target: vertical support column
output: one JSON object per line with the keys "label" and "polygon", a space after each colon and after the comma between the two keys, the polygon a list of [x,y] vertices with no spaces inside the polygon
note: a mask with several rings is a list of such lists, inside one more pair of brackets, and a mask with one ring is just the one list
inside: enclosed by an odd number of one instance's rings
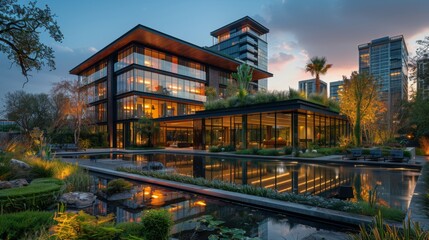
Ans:
{"label": "vertical support column", "polygon": [[200,178],[198,177],[205,178],[205,157],[203,156],[199,156],[195,155],[194,157],[193,155],[193,177],[196,178]]}
{"label": "vertical support column", "polygon": [[107,117],[108,139],[109,143],[109,147],[117,147],[116,138],[116,128],[115,124],[117,112],[116,105],[115,97],[116,91],[116,83],[114,75],[114,59],[115,59],[113,55],[112,55],[108,58],[107,63]]}
{"label": "vertical support column", "polygon": [[247,149],[248,146],[247,141],[247,115],[243,114],[242,117],[242,131],[241,138],[242,146],[240,146],[244,149]]}
{"label": "vertical support column", "polygon": [[292,112],[292,143],[294,153],[299,151],[299,145],[298,120],[298,113],[294,112]]}

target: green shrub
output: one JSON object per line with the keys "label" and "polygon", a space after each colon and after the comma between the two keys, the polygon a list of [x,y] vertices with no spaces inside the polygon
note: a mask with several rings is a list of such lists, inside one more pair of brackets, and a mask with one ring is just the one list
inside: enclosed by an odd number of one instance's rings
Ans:
{"label": "green shrub", "polygon": [[287,155],[291,155],[293,151],[292,147],[284,147],[284,154]]}
{"label": "green shrub", "polygon": [[421,148],[416,148],[416,155],[419,156],[425,156],[425,153],[423,149]]}
{"label": "green shrub", "polygon": [[258,154],[258,150],[257,148],[254,148],[250,149],[246,149],[238,150],[234,153],[236,154],[251,155],[256,155]]}
{"label": "green shrub", "polygon": [[221,152],[221,149],[217,146],[210,146],[209,148],[209,152]]}
{"label": "green shrub", "polygon": [[163,209],[157,210],[150,210],[145,212],[142,218],[143,229],[143,236],[145,240],[165,240],[169,239],[171,229],[174,223],[171,215],[167,210]]}
{"label": "green shrub", "polygon": [[31,169],[31,173],[34,177],[39,178],[52,178],[54,175],[54,169],[49,167],[46,167],[42,165],[33,165]]}
{"label": "green shrub", "polygon": [[0,215],[0,239],[17,239],[26,238],[32,235],[37,232],[41,231],[48,228],[54,223],[52,218],[54,214],[51,212],[25,211],[24,212],[12,213]]}
{"label": "green shrub", "polygon": [[0,213],[4,213],[20,211],[27,210],[43,210],[48,207],[54,204],[62,190],[62,186],[59,184],[51,182],[43,183],[44,182],[37,183],[37,180],[35,183],[31,182],[28,186],[16,188],[6,189],[0,190]]}
{"label": "green shrub", "polygon": [[257,153],[258,155],[267,156],[276,156],[280,155],[278,150],[272,149],[261,149],[260,150],[259,149]]}
{"label": "green shrub", "polygon": [[106,189],[104,189],[105,193],[110,196],[111,195],[125,192],[130,191],[133,185],[129,182],[123,179],[113,179],[115,180],[111,180],[107,185]]}
{"label": "green shrub", "polygon": [[77,170],[77,171],[73,173],[65,179],[66,187],[66,191],[69,192],[74,192],[78,191],[83,192],[89,192],[91,188],[92,183],[92,179],[91,177],[86,170],[80,169]]}
{"label": "green shrub", "polygon": [[121,238],[138,237],[144,236],[143,235],[144,229],[143,224],[134,222],[123,222],[125,223],[120,223],[116,225],[116,228],[121,229],[122,231],[120,235]]}
{"label": "green shrub", "polygon": [[112,213],[106,216],[93,216],[81,211],[77,213],[71,212],[64,212],[64,209],[60,209],[60,211],[54,215],[54,219],[56,223],[53,228],[52,238],[63,240],[62,239],[89,239],[116,239],[119,234],[120,234],[121,230],[114,227],[113,221],[114,217]]}
{"label": "green shrub", "polygon": [[411,158],[411,152],[409,151],[404,151],[404,157],[407,158]]}
{"label": "green shrub", "polygon": [[31,184],[49,183],[51,183],[59,185],[64,185],[64,181],[59,179],[53,178],[37,178],[39,179],[35,179],[31,181]]}

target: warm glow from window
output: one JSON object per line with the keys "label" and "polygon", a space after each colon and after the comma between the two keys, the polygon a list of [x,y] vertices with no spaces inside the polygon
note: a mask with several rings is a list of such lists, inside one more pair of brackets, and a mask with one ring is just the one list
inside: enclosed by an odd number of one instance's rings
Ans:
{"label": "warm glow from window", "polygon": [[208,205],[204,202],[206,201],[201,200],[196,202],[195,201],[195,205],[204,206]]}
{"label": "warm glow from window", "polygon": [[399,76],[400,74],[400,72],[394,72],[390,73],[390,76]]}

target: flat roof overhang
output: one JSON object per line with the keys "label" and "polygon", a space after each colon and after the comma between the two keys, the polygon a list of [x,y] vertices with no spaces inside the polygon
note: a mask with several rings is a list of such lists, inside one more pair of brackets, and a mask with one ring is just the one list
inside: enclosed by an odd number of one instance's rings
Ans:
{"label": "flat roof overhang", "polygon": [[346,119],[346,117],[333,110],[326,106],[314,103],[299,99],[290,100],[268,103],[257,104],[243,107],[223,108],[224,109],[209,110],[199,111],[194,114],[190,115],[186,115],[170,117],[158,118],[154,120],[161,122],[178,121],[198,119],[204,118],[219,117],[236,115],[245,114],[250,114],[271,112],[282,111],[309,111],[323,115],[341,118]]}
{"label": "flat roof overhang", "polygon": [[[139,24],[135,27],[105,47],[74,68],[70,70],[70,74],[78,75],[83,71],[105,58],[124,47],[130,43],[135,42],[143,44],[147,46],[166,51],[179,56],[185,56],[196,61],[228,70],[234,72],[242,62],[229,57],[201,47],[155,30]],[[253,76],[253,81],[274,76],[270,73],[254,67]]]}

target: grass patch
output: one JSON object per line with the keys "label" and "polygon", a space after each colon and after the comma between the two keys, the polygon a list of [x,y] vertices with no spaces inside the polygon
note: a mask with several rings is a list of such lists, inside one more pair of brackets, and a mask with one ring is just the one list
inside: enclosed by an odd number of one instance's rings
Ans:
{"label": "grass patch", "polygon": [[66,189],[67,192],[78,192],[76,191],[83,192],[88,192],[91,190],[92,180],[91,176],[90,176],[86,170],[80,168],[74,172],[65,179]]}
{"label": "grass patch", "polygon": [[62,191],[62,180],[61,183],[54,179],[42,179],[31,182],[28,186],[23,187],[7,189],[0,190],[0,214],[12,212],[27,210],[42,210],[51,205],[55,203],[57,198]]}
{"label": "grass patch", "polygon": [[35,233],[48,229],[53,223],[53,212],[26,211],[22,212],[12,213],[0,215],[0,239],[32,239]]}
{"label": "grass patch", "polygon": [[[347,212],[372,216],[376,215],[374,211],[365,210],[362,203],[355,203],[332,198],[325,198],[313,195],[306,195],[290,193],[279,193],[273,189],[257,187],[249,185],[239,185],[216,180],[211,181],[203,178],[196,178],[174,174],[160,172],[146,171],[142,171],[134,169],[121,167],[116,169],[120,171],[137,174],[144,176],[153,177],[177,182],[190,184],[240,193],[258,196],[273,199],[319,207]],[[396,220],[400,218],[395,214],[386,214],[385,219]],[[402,212],[402,220],[404,215]]]}

